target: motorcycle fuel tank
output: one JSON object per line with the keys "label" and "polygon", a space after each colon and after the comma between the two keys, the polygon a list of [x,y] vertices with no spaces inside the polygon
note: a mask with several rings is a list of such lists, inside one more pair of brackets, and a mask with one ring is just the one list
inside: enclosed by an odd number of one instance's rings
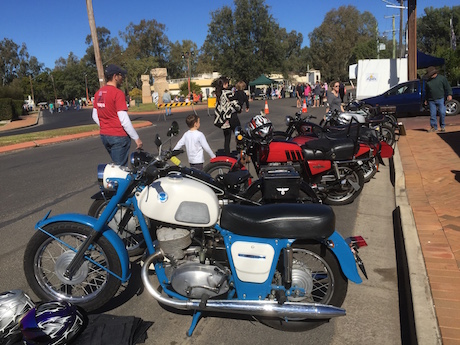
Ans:
{"label": "motorcycle fuel tank", "polygon": [[202,183],[177,175],[170,175],[156,180],[150,185],[142,190],[142,192],[136,193],[136,197],[139,208],[144,215],[152,219],[167,223],[185,226],[191,226],[208,227],[216,224],[219,216],[219,205],[217,196],[212,189]]}
{"label": "motorcycle fuel tank", "polygon": [[291,142],[278,142],[272,141],[268,147],[263,147],[261,151],[261,161],[264,163],[281,163],[303,161],[303,154],[301,149],[299,145],[295,143]]}

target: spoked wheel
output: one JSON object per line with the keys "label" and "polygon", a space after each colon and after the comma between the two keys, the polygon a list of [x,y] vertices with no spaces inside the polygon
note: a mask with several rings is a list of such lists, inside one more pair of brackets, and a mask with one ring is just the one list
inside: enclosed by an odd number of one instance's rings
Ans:
{"label": "spoked wheel", "polygon": [[217,162],[215,163],[209,163],[209,164],[205,166],[203,170],[210,175],[215,179],[218,175],[222,175],[226,174],[231,170],[232,164],[228,162]]}
{"label": "spoked wheel", "polygon": [[117,253],[109,241],[103,236],[97,238],[87,251],[83,262],[71,280],[63,275],[76,253],[67,246],[77,250],[90,235],[92,230],[88,227],[79,223],[65,222],[48,224],[44,229],[54,238],[38,230],[30,240],[25,251],[24,260],[24,267],[25,275],[30,286],[37,296],[43,301],[58,300],[63,300],[80,306],[89,312],[99,308],[109,301],[117,292],[121,284],[120,280],[109,273],[110,271],[121,277],[121,265]]}
{"label": "spoked wheel", "polygon": [[[363,189],[364,183],[363,170],[358,166],[349,165],[351,166],[342,165],[338,167],[338,169],[340,175],[341,181],[337,181],[335,174],[327,175],[322,177],[322,183],[326,183],[328,189],[326,192],[326,196],[323,200],[325,204],[332,205],[344,205],[353,202]],[[333,184],[333,186],[329,185]]]}
{"label": "spoked wheel", "polygon": [[[319,244],[293,244],[293,251],[292,286],[298,288],[295,293],[288,297],[288,302],[311,303],[316,303],[332,305],[338,307],[342,305],[347,293],[348,281],[342,272],[337,259],[331,250]],[[288,319],[288,320],[277,318],[265,318],[259,317],[260,321],[269,326],[280,330],[296,332],[306,331],[319,326],[328,321],[328,320]],[[282,282],[273,282],[277,285]]]}
{"label": "spoked wheel", "polygon": [[[145,251],[146,245],[138,219],[133,215],[132,211],[129,207],[120,205],[115,215],[107,225],[116,232],[124,242],[129,255],[132,256],[136,256],[141,254]],[[98,218],[104,210],[110,200],[99,199],[94,201],[89,210],[88,215]],[[126,225],[122,227],[120,225],[122,221],[126,223]],[[149,220],[146,218],[147,225],[149,225]],[[127,222],[124,219],[125,215],[128,219]]]}
{"label": "spoked wheel", "polygon": [[378,167],[376,163],[376,159],[374,156],[373,158],[367,161],[363,162],[364,163],[360,166],[363,171],[364,184],[368,182],[374,177],[378,170]]}

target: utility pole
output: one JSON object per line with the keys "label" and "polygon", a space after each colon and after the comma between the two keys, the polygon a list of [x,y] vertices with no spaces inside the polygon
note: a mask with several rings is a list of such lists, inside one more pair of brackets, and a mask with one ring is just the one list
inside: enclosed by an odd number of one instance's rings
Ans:
{"label": "utility pole", "polygon": [[54,92],[55,100],[54,105],[56,108],[57,96],[55,85],[54,78],[52,74],[50,74],[51,79],[52,81]]}
{"label": "utility pole", "polygon": [[395,59],[396,57],[396,44],[395,27],[395,16],[399,16],[397,15],[393,15],[391,16],[385,16],[385,18],[392,18],[392,31],[393,47],[393,51],[392,58]]}
{"label": "utility pole", "polygon": [[188,93],[190,99],[191,97],[191,92],[190,81],[191,77],[190,64],[190,56],[194,56],[194,51],[189,51],[191,52],[186,51],[188,52],[182,52],[182,56],[181,54],[182,59],[187,58],[187,66],[188,84]]}
{"label": "utility pole", "polygon": [[30,84],[31,90],[31,92],[32,100],[35,108],[34,93],[32,79],[31,75],[29,75]]}
{"label": "utility pole", "polygon": [[408,0],[408,80],[417,79],[417,40],[416,42],[417,35],[416,14],[417,0]]}
{"label": "utility pole", "polygon": [[92,4],[92,0],[86,0],[87,10],[91,35],[93,43],[96,64],[100,86],[102,87],[104,84],[104,71],[100,54],[98,39],[93,9]]}
{"label": "utility pole", "polygon": [[403,43],[403,18],[404,12],[403,14],[404,6],[404,0],[400,0],[400,20],[399,39],[399,57],[402,58],[404,57],[405,53],[404,51],[402,41]]}

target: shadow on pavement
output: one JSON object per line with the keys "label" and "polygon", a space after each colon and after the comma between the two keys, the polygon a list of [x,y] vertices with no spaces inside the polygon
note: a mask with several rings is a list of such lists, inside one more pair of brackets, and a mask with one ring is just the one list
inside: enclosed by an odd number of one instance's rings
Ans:
{"label": "shadow on pavement", "polygon": [[453,132],[443,133],[439,134],[440,138],[444,140],[460,158],[460,131],[455,131],[457,132]]}

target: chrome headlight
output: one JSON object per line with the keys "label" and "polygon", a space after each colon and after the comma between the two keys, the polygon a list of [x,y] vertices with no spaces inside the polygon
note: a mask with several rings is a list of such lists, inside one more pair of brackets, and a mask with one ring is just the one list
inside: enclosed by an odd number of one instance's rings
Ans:
{"label": "chrome headlight", "polygon": [[101,186],[103,183],[104,171],[107,164],[99,164],[97,168],[97,176],[98,182]]}
{"label": "chrome headlight", "polygon": [[288,126],[295,120],[290,116],[286,116],[285,121],[286,126]]}

